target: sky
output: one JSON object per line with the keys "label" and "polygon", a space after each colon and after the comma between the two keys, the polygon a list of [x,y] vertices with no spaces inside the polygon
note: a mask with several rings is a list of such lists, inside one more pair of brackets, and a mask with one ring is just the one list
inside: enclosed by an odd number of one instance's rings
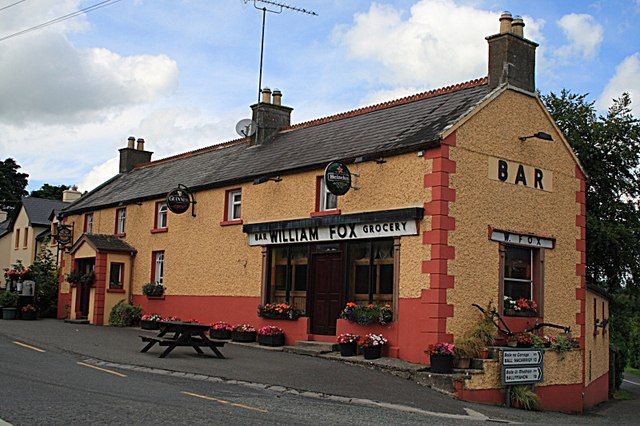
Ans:
{"label": "sky", "polygon": [[[252,114],[249,106],[257,101],[260,36],[262,13],[245,0],[123,0],[86,14],[0,42],[0,160],[12,156],[30,176],[29,189],[38,189],[43,183],[76,185],[88,191],[118,172],[118,149],[124,147],[129,136],[146,139],[146,147],[156,159],[237,138],[234,124]],[[628,91],[635,106],[634,114],[640,115],[640,16],[640,0],[575,1],[425,0],[286,0],[290,4],[317,12],[318,17],[289,11],[267,14],[263,86],[283,91],[283,104],[293,107],[292,123],[300,122],[476,78],[487,75],[487,46],[484,37],[498,33],[501,10],[524,16],[526,37],[538,43],[536,79],[537,89],[544,94],[567,89],[575,93],[587,93],[600,112],[605,112],[613,99]],[[27,0],[2,10],[16,0],[0,0],[0,38],[100,2],[97,0]]]}

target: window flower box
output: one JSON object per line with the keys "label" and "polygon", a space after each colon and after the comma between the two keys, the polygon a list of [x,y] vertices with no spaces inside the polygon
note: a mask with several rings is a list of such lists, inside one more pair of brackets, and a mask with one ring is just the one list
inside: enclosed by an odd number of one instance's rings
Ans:
{"label": "window flower box", "polygon": [[275,347],[280,346],[284,346],[285,341],[285,337],[284,332],[280,327],[274,326],[264,326],[258,330],[257,335],[258,344],[265,346],[271,346]]}

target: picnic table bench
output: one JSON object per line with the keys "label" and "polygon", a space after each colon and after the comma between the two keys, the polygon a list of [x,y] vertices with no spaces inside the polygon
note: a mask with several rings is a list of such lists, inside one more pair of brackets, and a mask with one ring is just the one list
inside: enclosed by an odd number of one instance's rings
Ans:
{"label": "picnic table bench", "polygon": [[[186,347],[192,347],[198,354],[205,354],[200,347],[209,347],[217,358],[223,359],[225,358],[218,348],[224,346],[225,342],[210,339],[206,334],[210,327],[209,326],[195,323],[188,323],[176,321],[159,321],[160,331],[156,337],[145,335],[139,336],[146,345],[142,348],[141,352],[144,353],[156,345],[166,348],[159,357],[164,358],[174,349],[179,346]],[[173,333],[173,335],[165,337],[168,333]]]}

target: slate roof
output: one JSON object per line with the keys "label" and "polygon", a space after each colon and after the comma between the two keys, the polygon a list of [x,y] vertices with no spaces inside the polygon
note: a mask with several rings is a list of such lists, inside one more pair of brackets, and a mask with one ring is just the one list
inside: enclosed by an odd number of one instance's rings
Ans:
{"label": "slate roof", "polygon": [[77,240],[71,248],[70,252],[73,252],[85,241],[97,251],[110,252],[126,252],[135,253],[136,249],[123,240],[113,235],[95,234],[83,234],[82,237]]}
{"label": "slate roof", "polygon": [[12,219],[8,219],[0,223],[0,237],[2,237],[12,231]]}
{"label": "slate roof", "polygon": [[22,197],[21,202],[26,211],[31,226],[50,226],[51,222],[49,218],[52,211],[61,211],[64,207],[69,206],[70,203],[56,200],[46,199],[34,197]]}
{"label": "slate roof", "polygon": [[64,210],[65,214],[75,213],[147,199],[160,198],[181,183],[194,190],[224,186],[264,176],[273,176],[293,171],[323,167],[330,161],[339,160],[349,162],[360,156],[371,155],[390,155],[438,146],[442,132],[481,102],[489,93],[487,79],[483,78],[340,114],[291,126],[280,131],[272,140],[257,146],[251,146],[246,138],[155,161],[136,167],[130,172],[117,175],[77,201]]}

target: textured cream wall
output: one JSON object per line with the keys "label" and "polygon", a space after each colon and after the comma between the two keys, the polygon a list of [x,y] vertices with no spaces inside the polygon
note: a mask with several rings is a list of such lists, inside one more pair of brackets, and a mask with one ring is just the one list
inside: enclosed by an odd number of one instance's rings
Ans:
{"label": "textured cream wall", "polygon": [[[596,300],[596,319],[601,320],[604,318],[609,319],[609,310],[608,301],[592,291],[587,291],[586,302],[586,329],[585,344],[586,348],[585,355],[585,384],[588,384],[609,371],[609,337],[610,325],[607,325],[606,334],[603,335],[603,330],[600,326],[597,330],[598,335],[594,335],[594,318],[593,301]],[[602,303],[605,302],[605,311],[604,316],[602,310]],[[591,360],[589,360],[589,354],[591,354]],[[591,375],[588,373],[591,369]]]}
{"label": "textured cream wall", "polygon": [[[513,91],[506,91],[473,116],[457,130],[457,146],[451,148],[451,159],[456,161],[457,170],[450,180],[456,191],[456,201],[451,204],[451,214],[456,218],[456,230],[450,233],[450,245],[456,246],[455,260],[449,262],[449,273],[455,275],[455,288],[449,291],[448,302],[454,305],[454,317],[447,322],[448,332],[459,335],[473,326],[477,312],[470,303],[488,304],[489,299],[497,305],[499,294],[499,258],[498,243],[488,240],[488,227],[556,237],[556,248],[545,252],[544,309],[544,321],[571,326],[576,337],[580,332],[575,320],[581,306],[576,299],[576,289],[581,285],[576,273],[576,265],[581,260],[576,248],[576,239],[581,237],[575,221],[580,208],[576,202],[576,192],[579,188],[579,182],[575,177],[575,162],[537,101],[533,98]],[[489,156],[501,158],[550,170],[554,173],[553,193],[488,179]],[[533,138],[521,143],[517,136],[528,135],[542,130],[553,136],[553,143]]]}
{"label": "textured cream wall", "polygon": [[[165,283],[167,295],[205,295],[260,296],[262,259],[261,247],[248,247],[248,239],[240,225],[220,226],[224,213],[225,190],[241,186],[243,193],[242,217],[245,223],[251,223],[290,219],[307,218],[315,208],[316,176],[322,175],[323,169],[284,176],[281,182],[269,182],[259,185],[248,183],[221,189],[213,189],[196,193],[196,218],[191,217],[190,212],[180,215],[169,213],[168,232],[152,234],[155,200],[127,206],[126,241],[138,250],[134,263],[133,294],[141,294],[141,287],[150,280],[151,273],[152,251],[165,250]],[[431,171],[431,161],[413,153],[389,158],[385,164],[370,162],[350,165],[351,172],[360,174],[353,182],[360,190],[352,190],[338,201],[343,214],[410,207],[421,207],[430,197],[429,190],[424,189],[424,175]],[[428,246],[421,245],[421,236],[403,237],[400,270],[400,297],[419,297],[421,288],[429,287],[425,275],[420,273],[421,261],[429,258]],[[114,234],[115,208],[94,211],[94,233]],[[84,214],[67,218],[67,224],[74,223],[75,239],[82,234]],[[420,225],[421,230],[429,229],[431,221],[427,218]],[[69,270],[68,261],[64,271]]]}
{"label": "textured cream wall", "polygon": [[[4,271],[4,269],[9,268],[11,264],[10,262],[11,250],[13,249],[12,242],[13,237],[13,233],[9,233],[0,239],[0,271]],[[4,280],[2,284],[4,287]]]}
{"label": "textured cream wall", "polygon": [[[25,209],[22,207],[14,224],[14,230],[11,236],[9,262],[9,264],[14,264],[20,259],[25,266],[28,266],[32,264],[35,256],[36,245],[35,236],[47,228],[45,227],[31,227],[29,223],[29,219]],[[20,229],[20,239],[17,251],[15,248],[16,229]],[[28,238],[27,245],[24,247],[24,237],[25,229],[28,229]]]}
{"label": "textured cream wall", "polygon": [[[104,317],[103,324],[108,324],[110,312],[115,305],[121,300],[127,300],[127,295],[130,279],[131,257],[127,254],[108,253],[107,258],[106,283],[105,284],[106,291],[105,296]],[[125,290],[125,293],[111,293],[108,291],[109,287],[110,271],[110,264],[113,262],[123,263],[124,265],[123,289]]]}

